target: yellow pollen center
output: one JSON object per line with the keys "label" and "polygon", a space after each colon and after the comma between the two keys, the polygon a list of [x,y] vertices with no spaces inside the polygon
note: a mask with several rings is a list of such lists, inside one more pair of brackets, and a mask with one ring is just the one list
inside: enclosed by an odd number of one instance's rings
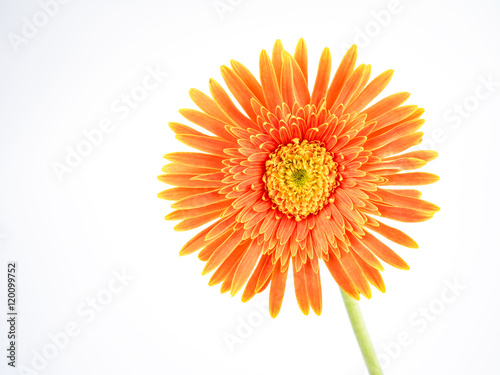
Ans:
{"label": "yellow pollen center", "polygon": [[283,213],[294,217],[298,222],[311,214],[316,214],[328,203],[330,195],[338,184],[337,178],[337,163],[333,161],[333,155],[321,146],[321,142],[293,139],[293,142],[279,147],[271,154],[266,162],[266,171],[263,177],[267,192],[274,205]]}

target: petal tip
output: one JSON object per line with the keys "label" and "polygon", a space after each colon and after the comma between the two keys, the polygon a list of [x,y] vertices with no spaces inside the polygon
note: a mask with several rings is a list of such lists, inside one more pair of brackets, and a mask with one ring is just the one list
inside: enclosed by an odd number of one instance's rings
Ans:
{"label": "petal tip", "polygon": [[299,306],[300,309],[303,314],[307,316],[309,315],[310,309],[308,308],[306,309]]}
{"label": "petal tip", "polygon": [[210,272],[210,270],[205,266],[206,267],[202,270],[201,275],[204,276]]}
{"label": "petal tip", "polygon": [[278,316],[279,312],[279,310],[275,311],[271,311],[270,309],[270,316],[274,319]]}
{"label": "petal tip", "polygon": [[430,161],[436,159],[439,155],[440,154],[436,151],[430,150],[432,151],[431,154],[431,158],[428,159],[428,161]]}
{"label": "petal tip", "polygon": [[320,316],[322,312],[322,308],[321,308],[317,310],[313,309],[314,313],[318,316]]}
{"label": "petal tip", "polygon": [[165,216],[165,220],[170,221],[175,221],[178,219],[175,219],[175,215],[174,215],[176,211],[174,211]]}
{"label": "petal tip", "polygon": [[275,47],[278,46],[282,47],[283,45],[282,41],[280,39],[276,39],[275,43],[274,44]]}

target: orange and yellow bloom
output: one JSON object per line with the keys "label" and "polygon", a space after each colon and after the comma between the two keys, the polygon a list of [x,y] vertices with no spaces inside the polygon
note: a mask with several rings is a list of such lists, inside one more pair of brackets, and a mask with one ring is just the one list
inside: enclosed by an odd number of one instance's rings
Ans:
{"label": "orange and yellow bloom", "polygon": [[380,260],[399,269],[409,269],[408,264],[373,233],[411,249],[418,246],[408,235],[380,221],[379,217],[405,222],[420,222],[430,219],[439,207],[422,199],[420,191],[401,187],[430,184],[439,180],[436,175],[424,172],[408,172],[422,167],[438,155],[433,151],[402,152],[422,142],[423,109],[415,105],[404,105],[410,93],[402,92],[391,95],[369,106],[388,84],[393,74],[390,69],[369,82],[371,66],[363,64],[356,67],[357,50],[355,45],[349,49],[331,80],[332,59],[328,47],[322,52],[312,92],[308,89],[308,61],[305,43],[301,38],[293,56],[284,50],[279,40],[275,43],[271,59],[264,50],[260,56],[260,82],[239,62],[231,61],[231,67],[221,66],[222,76],[230,92],[242,110],[233,102],[228,92],[212,78],[209,83],[211,97],[193,88],[189,94],[200,110],[181,109],[181,115],[204,130],[200,131],[179,123],[169,123],[179,141],[201,152],[174,152],[164,156],[170,162],[163,169],[160,181],[176,187],[161,192],[158,197],[175,201],[166,220],[181,220],[174,229],[182,232],[209,224],[182,247],[181,256],[201,250],[198,256],[205,263],[203,274],[214,271],[209,285],[222,284],[221,291],[234,295],[244,287],[242,300],[247,301],[270,286],[270,314],[277,317],[283,300],[288,273],[292,272],[297,301],[303,313],[308,314],[311,307],[318,316],[322,309],[322,298],[319,261],[323,261],[338,285],[352,298],[371,297],[370,283],[384,293],[385,286],[380,273],[383,269]]}

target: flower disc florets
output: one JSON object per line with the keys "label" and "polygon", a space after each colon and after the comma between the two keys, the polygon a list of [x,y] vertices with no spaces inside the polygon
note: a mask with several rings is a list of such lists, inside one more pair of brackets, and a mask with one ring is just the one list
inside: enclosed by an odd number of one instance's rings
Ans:
{"label": "flower disc florets", "polygon": [[282,145],[269,155],[269,159],[266,162],[266,172],[263,177],[269,197],[276,207],[286,215],[294,217],[298,222],[311,214],[315,214],[327,204],[333,191],[338,184],[337,178],[337,164],[333,159],[333,155],[318,141],[312,141],[293,139],[293,143]]}

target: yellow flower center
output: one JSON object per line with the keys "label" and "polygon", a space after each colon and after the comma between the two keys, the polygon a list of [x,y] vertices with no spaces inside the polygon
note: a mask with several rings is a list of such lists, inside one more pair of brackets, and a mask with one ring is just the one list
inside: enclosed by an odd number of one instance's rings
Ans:
{"label": "yellow flower center", "polygon": [[339,184],[337,180],[337,163],[333,161],[333,155],[321,146],[321,142],[303,140],[300,144],[298,139],[293,139],[293,143],[280,146],[271,154],[266,162],[266,171],[263,178],[269,197],[276,207],[283,213],[294,217],[298,222],[311,214],[315,214],[326,205],[332,192]]}

